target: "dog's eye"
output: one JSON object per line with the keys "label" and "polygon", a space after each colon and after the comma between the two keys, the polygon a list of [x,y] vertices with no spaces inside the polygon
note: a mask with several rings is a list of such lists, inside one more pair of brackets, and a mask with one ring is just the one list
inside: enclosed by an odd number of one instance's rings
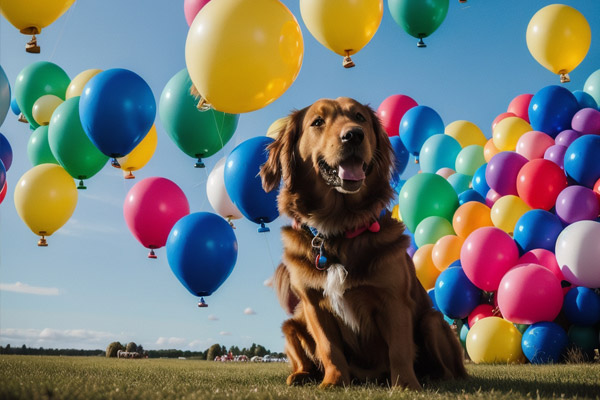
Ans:
{"label": "dog's eye", "polygon": [[366,120],[366,118],[359,112],[357,113],[356,114],[356,119],[360,122],[365,122]]}
{"label": "dog's eye", "polygon": [[320,127],[320,126],[324,125],[325,121],[323,118],[319,116],[312,122],[311,126]]}

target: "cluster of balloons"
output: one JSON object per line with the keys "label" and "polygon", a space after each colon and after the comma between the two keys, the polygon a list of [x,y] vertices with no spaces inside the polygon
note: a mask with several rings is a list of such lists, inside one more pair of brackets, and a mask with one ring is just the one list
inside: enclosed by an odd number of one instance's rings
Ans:
{"label": "cluster of balloons", "polygon": [[533,94],[519,95],[511,101],[507,111],[494,120],[491,139],[486,139],[480,129],[466,121],[456,121],[446,126],[444,133],[427,134],[424,128],[417,134],[403,130],[403,121],[422,106],[412,106],[402,116],[399,131],[401,139],[407,133],[406,147],[412,153],[421,142],[419,151],[421,172],[406,180],[399,193],[398,214],[412,234],[411,252],[419,280],[430,293],[435,305],[449,320],[458,320],[461,327],[461,339],[473,361],[485,363],[529,362],[536,363],[560,362],[569,345],[577,347],[591,360],[599,345],[600,301],[600,217],[600,116],[598,91],[586,91],[587,86],[595,88],[600,84],[600,69],[589,76],[581,93],[575,94],[561,86],[548,86]]}
{"label": "cluster of balloons", "polygon": [[[12,148],[6,137],[0,132],[0,205],[5,198],[7,190],[6,174],[12,163]],[[0,65],[0,126],[2,125],[10,107],[11,91],[8,79],[2,67]]]}

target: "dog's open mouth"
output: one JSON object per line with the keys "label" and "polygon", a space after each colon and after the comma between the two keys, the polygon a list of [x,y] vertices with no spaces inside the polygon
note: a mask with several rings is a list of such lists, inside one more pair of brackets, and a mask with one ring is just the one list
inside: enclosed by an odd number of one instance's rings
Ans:
{"label": "dog's open mouth", "polygon": [[328,185],[332,186],[344,193],[353,193],[359,191],[366,176],[367,165],[360,157],[352,156],[342,161],[335,167],[328,164],[324,159],[320,158],[318,164],[321,175]]}

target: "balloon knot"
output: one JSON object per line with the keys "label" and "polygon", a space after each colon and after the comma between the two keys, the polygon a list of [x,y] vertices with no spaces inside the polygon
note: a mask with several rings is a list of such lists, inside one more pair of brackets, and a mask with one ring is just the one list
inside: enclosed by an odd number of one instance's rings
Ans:
{"label": "balloon knot", "polygon": [[31,53],[39,54],[40,52],[40,46],[38,46],[37,41],[35,34],[34,35],[33,33],[32,38],[25,46],[26,52]]}
{"label": "balloon knot", "polygon": [[345,50],[346,55],[345,56],[343,60],[343,67],[346,68],[351,68],[355,66],[355,64],[351,58],[350,55],[350,50]]}
{"label": "balloon knot", "polygon": [[48,245],[47,241],[45,237],[45,233],[47,232],[40,232],[40,235],[41,237],[38,242],[38,246],[41,247],[47,247]]}
{"label": "balloon knot", "polygon": [[260,225],[259,229],[258,227],[258,232],[261,233],[270,232],[270,229],[266,226],[264,222],[261,222]]}
{"label": "balloon knot", "polygon": [[124,179],[135,179],[135,177],[132,172],[133,171],[127,171],[130,173],[126,175],[125,174]]}
{"label": "balloon knot", "polygon": [[427,46],[424,42],[422,37],[420,37],[419,40],[418,44],[417,42],[417,47],[422,48],[428,47]]}
{"label": "balloon knot", "polygon": [[153,249],[150,249],[150,251],[148,255],[148,258],[153,259],[157,259],[157,258],[156,254],[155,254]]}
{"label": "balloon knot", "polygon": [[208,307],[208,305],[205,301],[203,297],[201,297],[200,301],[198,303],[198,307],[203,308]]}
{"label": "balloon knot", "polygon": [[28,121],[24,114],[22,113],[20,113],[18,119],[18,121],[24,123],[28,123]]}
{"label": "balloon knot", "polygon": [[195,168],[205,168],[205,164],[204,163],[199,155],[196,155],[197,159],[198,158],[196,163],[194,165]]}
{"label": "balloon knot", "polygon": [[82,190],[88,189],[87,188],[84,184],[83,179],[80,179],[78,184],[77,189]]}
{"label": "balloon knot", "polygon": [[116,168],[121,168],[121,166],[116,158],[112,158],[111,163],[112,166]]}
{"label": "balloon knot", "polygon": [[570,82],[570,78],[568,74],[568,73],[564,72],[566,73],[560,73],[560,82],[562,83],[566,83]]}
{"label": "balloon knot", "polygon": [[230,215],[226,217],[226,221],[228,222],[232,229],[236,229],[236,228],[232,221],[232,216]]}

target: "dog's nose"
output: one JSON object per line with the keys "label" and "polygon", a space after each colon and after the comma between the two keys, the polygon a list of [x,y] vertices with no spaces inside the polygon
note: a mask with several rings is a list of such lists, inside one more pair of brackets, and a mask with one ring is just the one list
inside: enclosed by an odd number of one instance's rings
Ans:
{"label": "dog's nose", "polygon": [[357,145],[363,142],[364,137],[364,133],[361,127],[353,127],[343,131],[341,135],[341,139],[342,143],[348,143]]}

